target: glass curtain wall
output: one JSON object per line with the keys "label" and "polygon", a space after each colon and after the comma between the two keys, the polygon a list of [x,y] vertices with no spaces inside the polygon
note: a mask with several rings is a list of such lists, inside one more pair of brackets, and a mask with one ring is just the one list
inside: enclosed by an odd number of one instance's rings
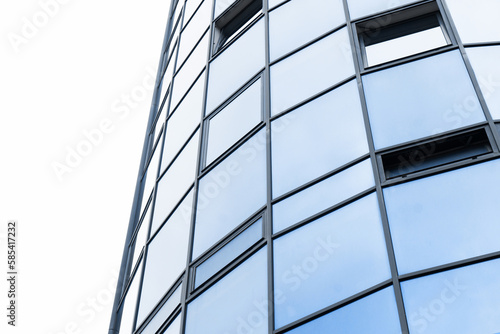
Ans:
{"label": "glass curtain wall", "polygon": [[226,334],[339,333],[413,333],[500,334],[500,222],[498,215],[500,192],[500,26],[493,24],[500,10],[499,0],[436,0],[430,1],[336,0],[173,0],[168,14],[167,34],[161,56],[155,97],[146,142],[145,162],[140,174],[141,200],[133,204],[136,215],[124,254],[128,265],[123,269],[110,333]]}

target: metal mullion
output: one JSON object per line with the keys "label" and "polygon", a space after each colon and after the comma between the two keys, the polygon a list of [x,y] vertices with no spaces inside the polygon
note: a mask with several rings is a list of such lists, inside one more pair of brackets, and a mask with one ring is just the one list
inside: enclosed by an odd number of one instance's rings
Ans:
{"label": "metal mullion", "polygon": [[[478,81],[471,64],[457,29],[454,23],[453,18],[446,4],[443,1],[437,0],[436,1],[440,9],[443,13],[443,18],[449,22],[449,26],[458,44],[459,49],[467,71],[472,83],[481,107],[489,125],[493,130],[495,127],[494,121],[490,112],[483,94],[479,85]],[[500,145],[500,133],[497,131],[493,131],[493,135],[495,139],[498,148]]]}
{"label": "metal mullion", "polygon": [[396,260],[390,232],[390,228],[387,215],[378,168],[374,142],[368,113],[366,99],[364,93],[361,75],[361,70],[364,64],[360,64],[356,55],[357,46],[356,41],[358,37],[357,33],[354,29],[349,15],[347,0],[343,0],[348,32],[350,39],[359,94],[362,110],[367,140],[370,152],[370,159],[372,163],[373,173],[381,218],[386,243],[386,247],[392,278],[392,283],[394,290],[398,312],[400,323],[402,333],[409,333],[409,329],[405,311],[401,288],[399,282]]}

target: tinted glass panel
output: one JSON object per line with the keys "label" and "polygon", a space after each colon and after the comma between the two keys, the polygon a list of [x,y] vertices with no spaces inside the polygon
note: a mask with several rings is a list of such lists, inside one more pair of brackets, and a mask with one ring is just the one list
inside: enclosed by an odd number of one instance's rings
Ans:
{"label": "tinted glass panel", "polygon": [[[201,0],[187,0],[186,2],[186,6],[184,18],[184,24],[185,26],[193,15],[196,9],[197,9],[201,2]],[[185,2],[183,0],[179,0],[180,4],[181,3]]]}
{"label": "tinted glass panel", "polygon": [[276,64],[271,67],[271,114],[275,115],[296,104],[354,74],[353,58],[351,52],[349,38],[346,29],[342,29]]}
{"label": "tinted glass panel", "polygon": [[385,189],[384,192],[399,273],[403,274],[500,250],[498,239],[500,232],[500,225],[498,217],[498,199],[500,195],[500,177],[498,173],[500,160],[494,161],[442,174]]}
{"label": "tinted glass panel", "polygon": [[453,51],[367,75],[363,77],[364,86],[369,116],[376,148],[381,148],[447,131],[483,121],[485,118],[461,57],[458,51]]}
{"label": "tinted glass panel", "polygon": [[481,88],[482,93],[487,103],[490,112],[495,119],[500,119],[500,65],[499,61],[500,57],[500,46],[494,46],[491,47],[468,48],[467,53],[471,62],[477,79]]}
{"label": "tinted glass panel", "polygon": [[177,334],[180,332],[181,322],[181,317],[180,315],[176,317],[176,318],[168,327],[165,331],[164,331],[160,333],[167,334]]}
{"label": "tinted glass panel", "polygon": [[[345,17],[342,0],[295,0],[287,3],[269,14],[270,48],[271,61],[283,55],[346,22]],[[301,22],[307,22],[307,28],[302,24],[297,24],[298,17]]]}
{"label": "tinted glass panel", "polygon": [[268,0],[269,5],[269,9],[270,9],[286,1],[284,0]]}
{"label": "tinted glass panel", "polygon": [[194,259],[255,212],[266,203],[266,168],[265,131],[263,130],[250,139],[200,180],[199,185],[198,200],[194,241],[193,258]]}
{"label": "tinted glass panel", "polygon": [[184,269],[186,265],[192,203],[192,194],[190,193],[149,244],[140,305],[139,307],[138,319],[141,323],[168,290]]}
{"label": "tinted glass panel", "polygon": [[247,260],[187,306],[186,334],[227,333],[243,333],[264,334],[268,333],[267,288],[267,270],[266,247]]}
{"label": "tinted glass panel", "polygon": [[134,320],[136,308],[137,299],[139,288],[140,276],[142,272],[142,267],[143,263],[141,259],[141,263],[138,268],[131,284],[126,294],[125,299],[122,305],[123,310],[122,315],[120,328],[120,332],[125,333],[132,333],[133,329],[135,328],[134,324]]}
{"label": "tinted glass panel", "polygon": [[215,18],[217,17],[225,11],[230,6],[238,0],[216,0],[215,5]]}
{"label": "tinted glass panel", "polygon": [[275,310],[276,328],[281,327],[390,278],[390,272],[384,236],[376,196],[373,194],[357,201],[284,236],[274,241],[274,267],[275,271],[274,282],[276,303]]}
{"label": "tinted glass panel", "polygon": [[174,113],[167,122],[166,141],[165,139],[164,150],[161,163],[163,172],[188,139],[200,122],[202,112],[203,92],[205,81],[205,75],[202,75],[191,89]]}
{"label": "tinted glass panel", "polygon": [[262,68],[264,67],[265,56],[264,51],[264,21],[261,19],[213,61],[210,66],[209,85],[207,103],[207,111],[210,112],[215,108],[246,82]]}
{"label": "tinted glass panel", "polygon": [[425,277],[401,283],[405,307],[408,317],[408,322],[411,333],[439,334],[446,333],[462,334],[483,333],[500,333],[500,279],[500,260],[493,261]]}
{"label": "tinted glass panel", "polygon": [[[162,138],[159,138],[159,140],[149,164],[146,175],[144,176],[146,177],[144,189],[144,193],[145,195],[150,194],[154,186],[157,179],[158,173],[159,164],[159,160],[162,144]],[[145,200],[147,199],[142,199]]]}
{"label": "tinted glass panel", "polygon": [[328,93],[273,122],[272,129],[273,195],[276,197],[332,170],[368,152],[368,146],[357,86],[355,82],[351,82]]}
{"label": "tinted glass panel", "polygon": [[262,222],[262,218],[256,222],[227,244],[208,259],[198,266],[196,270],[195,282],[196,288],[225,266],[262,238],[262,233],[263,229]]}
{"label": "tinted glass panel", "polygon": [[[167,319],[180,302],[181,300],[182,285],[180,285],[169,298],[155,315],[153,319],[149,322],[145,329],[140,334],[155,334],[156,332]],[[174,326],[170,325],[169,328]]]}
{"label": "tinted glass panel", "polygon": [[185,193],[193,183],[195,178],[199,139],[199,130],[192,138],[168,170],[158,182],[158,187],[156,195],[156,203],[153,216],[153,227],[160,225]]}
{"label": "tinted glass panel", "polygon": [[204,2],[193,17],[189,23],[184,29],[181,34],[180,46],[178,56],[178,64],[182,64],[186,58],[198,41],[202,36],[203,32],[208,28],[210,21],[210,17],[211,1],[204,1]]}
{"label": "tinted glass panel", "polygon": [[385,11],[408,4],[419,2],[418,0],[399,0],[395,1],[381,0],[348,0],[349,10],[351,19],[355,19],[372,14]]}
{"label": "tinted glass panel", "polygon": [[362,333],[379,334],[394,334],[401,333],[396,302],[393,289],[394,288],[390,287],[385,289],[342,308],[286,333],[289,334],[314,334],[329,333],[356,334]]}
{"label": "tinted glass panel", "polygon": [[151,215],[151,203],[148,207],[143,220],[142,221],[138,232],[134,242],[135,243],[133,248],[134,252],[132,264],[135,265],[144,245],[146,244],[147,239],[149,230],[149,226]]}
{"label": "tinted glass panel", "polygon": [[262,101],[261,97],[262,93],[261,79],[260,79],[247,89],[209,121],[209,128],[207,152],[207,166],[221,154],[258,124],[261,120],[262,114]]}
{"label": "tinted glass panel", "polygon": [[372,166],[370,160],[367,160],[354,166],[327,179],[310,187],[287,199],[278,203],[273,206],[273,230],[275,233],[332,206],[357,194],[375,185],[373,175]]}
{"label": "tinted glass panel", "polygon": [[474,43],[496,41],[500,41],[500,26],[494,23],[497,21],[500,10],[500,2],[497,0],[477,0],[473,1],[463,0],[446,0],[449,9],[460,36],[463,43]]}

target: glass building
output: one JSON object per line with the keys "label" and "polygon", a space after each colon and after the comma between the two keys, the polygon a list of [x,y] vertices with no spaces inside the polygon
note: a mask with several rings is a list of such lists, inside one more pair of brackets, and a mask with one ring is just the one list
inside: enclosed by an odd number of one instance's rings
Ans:
{"label": "glass building", "polygon": [[497,22],[500,6],[499,0],[203,0],[172,0],[125,247],[109,333],[225,334],[390,333],[487,334],[500,333],[500,30]]}

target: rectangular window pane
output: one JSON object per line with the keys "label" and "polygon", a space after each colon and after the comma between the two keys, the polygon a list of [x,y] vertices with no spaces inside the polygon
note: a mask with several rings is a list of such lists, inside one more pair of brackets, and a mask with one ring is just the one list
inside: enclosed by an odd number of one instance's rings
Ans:
{"label": "rectangular window pane", "polygon": [[[155,334],[157,331],[167,319],[179,304],[181,300],[182,283],[172,294],[154,316],[152,320],[148,324],[140,334]],[[178,330],[175,334],[179,334]],[[170,324],[169,328],[173,326]]]}
{"label": "rectangular window pane", "polygon": [[385,11],[408,4],[418,2],[421,0],[398,0],[394,1],[382,0],[348,0],[349,10],[351,19],[356,19],[365,16]]}
{"label": "rectangular window pane", "polygon": [[210,23],[210,17],[211,1],[205,0],[191,20],[187,26],[183,30],[181,34],[180,44],[177,63],[179,64],[178,67],[182,64],[195,45],[202,36],[202,34],[208,27]]}

